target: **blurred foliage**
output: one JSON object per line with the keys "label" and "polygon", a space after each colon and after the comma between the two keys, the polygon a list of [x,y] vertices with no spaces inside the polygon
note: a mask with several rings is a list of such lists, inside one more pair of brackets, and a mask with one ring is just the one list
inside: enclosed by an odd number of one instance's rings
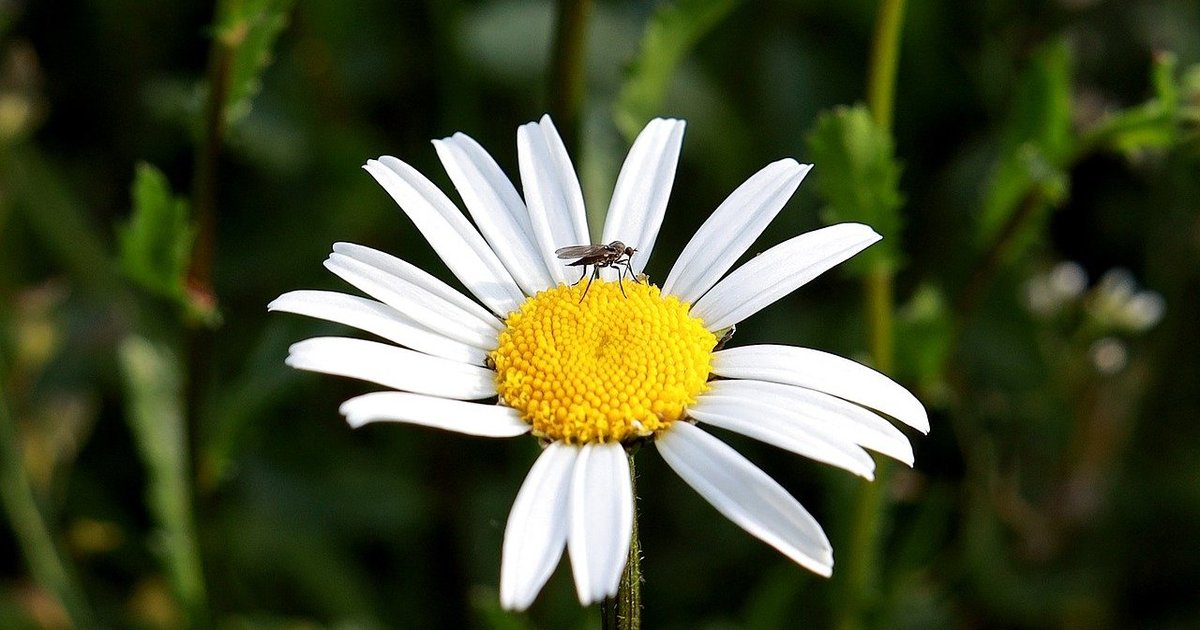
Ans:
{"label": "blurred foliage", "polygon": [[285,27],[293,0],[226,0],[217,3],[213,38],[219,51],[230,51],[228,60],[218,51],[215,63],[219,66],[225,63],[230,67],[223,75],[228,83],[223,109],[227,123],[236,123],[250,112],[253,97],[261,90],[261,75],[272,60],[272,52],[277,38]]}
{"label": "blurred foliage", "polygon": [[901,169],[894,156],[893,142],[889,133],[878,126],[864,106],[850,107],[839,107],[819,117],[807,140],[812,162],[821,166],[814,173],[814,186],[828,204],[821,214],[825,223],[858,222],[872,226],[884,239],[849,262],[852,267],[893,269],[899,257],[902,197],[898,189]]}
{"label": "blurred foliage", "polygon": [[647,24],[639,52],[629,65],[626,77],[614,107],[615,122],[625,138],[631,142],[648,121],[659,114],[676,68],[699,39],[718,24],[738,3],[734,0],[683,0],[677,3],[662,3]]}
{"label": "blurred foliage", "polygon": [[174,197],[165,176],[151,165],[142,163],[137,166],[132,187],[133,213],[128,223],[118,228],[118,246],[121,268],[130,279],[147,290],[172,300],[183,302],[186,296],[185,281],[190,262],[195,230],[189,222],[188,205],[186,199]]}
{"label": "blurred foliage", "polygon": [[1036,53],[1026,71],[1012,105],[1011,114],[1001,136],[1001,155],[987,190],[979,223],[979,243],[998,242],[1012,236],[1003,233],[1021,209],[1023,198],[1028,207],[1040,207],[1043,203],[1056,204],[1066,198],[1068,186],[1065,161],[1071,152],[1070,53],[1066,42],[1060,40],[1047,45]]}
{"label": "blurred foliage", "polygon": [[[496,593],[503,522],[537,448],[530,442],[471,440],[403,426],[344,427],[337,404],[367,386],[295,372],[282,366],[288,344],[337,327],[264,311],[268,301],[292,288],[344,288],[320,267],[333,242],[354,241],[391,251],[445,279],[445,266],[358,165],[380,154],[398,155],[451,191],[428,141],[462,130],[481,142],[510,176],[516,174],[515,128],[546,110],[554,9],[546,0],[408,3],[221,0],[214,4],[115,0],[54,3],[0,2],[0,491],[0,628],[175,627],[598,627],[598,614],[579,608],[565,562],[527,615],[499,611]],[[917,468],[894,471],[869,625],[879,628],[1192,628],[1200,617],[1200,424],[1200,328],[1200,13],[1194,1],[979,3],[907,3],[892,133],[877,128],[862,109],[875,2],[682,0],[651,5],[596,1],[589,23],[582,133],[574,156],[589,204],[603,206],[631,135],[652,115],[688,120],[680,169],[649,273],[660,278],[697,226],[746,176],[783,155],[816,164],[812,176],[749,255],[827,220],[868,222],[887,237],[868,254],[895,269],[896,375],[930,407],[932,432],[915,440]],[[646,628],[827,627],[835,590],[720,518],[647,449],[638,455]],[[741,325],[732,343],[789,342],[866,360],[861,289],[848,273],[830,273]],[[846,498],[864,482],[743,439],[734,445],[792,491],[826,526],[839,559],[848,555]]]}
{"label": "blurred foliage", "polygon": [[204,584],[197,553],[193,521],[190,460],[187,451],[183,382],[178,360],[169,349],[157,345],[144,338],[131,335],[120,342],[117,352],[126,388],[127,416],[147,472],[146,502],[157,526],[151,545],[161,554],[172,587],[180,603],[188,612],[188,626],[201,626],[205,608]]}

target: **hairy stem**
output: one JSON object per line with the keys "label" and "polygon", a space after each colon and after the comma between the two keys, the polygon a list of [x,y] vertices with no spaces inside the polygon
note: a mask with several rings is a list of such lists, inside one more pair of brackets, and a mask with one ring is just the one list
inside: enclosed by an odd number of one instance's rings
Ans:
{"label": "hairy stem", "polygon": [[631,542],[626,565],[622,575],[617,595],[613,598],[607,598],[601,603],[602,627],[606,630],[639,630],[642,606],[641,599],[641,589],[642,577],[640,569],[640,545],[636,504],[636,470],[634,454],[631,450],[628,454],[630,478],[635,505],[633,517]]}

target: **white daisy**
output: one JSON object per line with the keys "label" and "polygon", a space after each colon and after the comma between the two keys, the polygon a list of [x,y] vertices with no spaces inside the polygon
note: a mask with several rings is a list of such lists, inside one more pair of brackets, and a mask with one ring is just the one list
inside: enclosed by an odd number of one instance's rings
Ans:
{"label": "white daisy", "polygon": [[[726,517],[813,572],[826,576],[832,572],[832,548],[818,523],[780,484],[699,426],[715,425],[872,479],[874,463],[864,447],[912,465],[910,441],[886,417],[927,433],[927,415],[914,396],[887,377],[855,362],[813,349],[775,345],[715,348],[731,327],[881,238],[865,224],[840,224],[793,237],[727,273],[789,199],[811,167],[787,158],[768,165],[733,192],[690,240],[660,288],[645,279],[618,278],[619,264],[608,268],[590,287],[554,253],[562,247],[590,244],[580,184],[560,138],[548,116],[517,130],[523,199],[489,154],[464,133],[433,142],[474,223],[443,192],[409,165],[391,156],[368,161],[365,167],[402,208],[475,300],[401,259],[360,245],[336,243],[325,267],[374,299],[323,291],[293,291],[276,298],[268,307],[350,325],[393,343],[338,337],[313,338],[292,345],[286,362],[293,367],[365,380],[392,389],[346,400],[340,409],[353,427],[379,421],[405,422],[487,437],[510,437],[531,433],[546,445],[516,496],[504,536],[500,585],[502,606],[520,611],[531,604],[567,548],[580,601],[586,605],[616,593],[630,543],[634,504],[625,445],[651,440],[670,467]],[[675,173],[684,127],[683,121],[655,119],[637,137],[617,180],[600,243],[620,241],[638,249],[628,264],[639,275],[653,250]]]}

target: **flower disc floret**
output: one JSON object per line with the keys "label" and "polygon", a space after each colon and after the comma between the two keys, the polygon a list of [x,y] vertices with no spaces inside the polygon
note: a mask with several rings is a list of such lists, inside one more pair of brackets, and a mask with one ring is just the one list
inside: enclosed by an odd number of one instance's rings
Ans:
{"label": "flower disc floret", "polygon": [[625,281],[623,294],[617,283],[597,279],[583,297],[584,282],[573,286],[561,285],[534,295],[509,316],[491,357],[496,369],[496,387],[502,403],[518,410],[537,436],[577,444],[596,442],[622,442],[651,435],[680,419],[699,394],[706,390],[716,338],[698,319],[688,314],[688,305],[673,296],[664,298],[656,286]]}

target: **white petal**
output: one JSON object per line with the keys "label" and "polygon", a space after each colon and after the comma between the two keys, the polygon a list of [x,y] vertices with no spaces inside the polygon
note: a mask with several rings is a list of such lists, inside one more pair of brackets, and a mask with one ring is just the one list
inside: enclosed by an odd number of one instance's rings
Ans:
{"label": "white petal", "polygon": [[581,189],[576,173],[560,137],[548,116],[543,116],[539,123],[528,123],[518,128],[518,158],[525,198],[537,243],[547,267],[556,283],[570,283],[575,281],[562,262],[556,259],[554,252],[561,247],[590,244]]}
{"label": "white petal", "polygon": [[678,258],[662,287],[663,294],[677,295],[682,301],[692,303],[704,295],[753,243],[784,206],[812,167],[808,164],[801,165],[790,157],[767,165],[735,190],[713,213],[697,231]]}
{"label": "white petal", "polygon": [[352,427],[357,428],[369,423],[382,421],[406,423],[483,437],[514,437],[529,432],[530,425],[521,420],[517,411],[508,407],[455,400],[404,392],[373,392],[349,399],[341,405],[340,410]]}
{"label": "white petal", "polygon": [[455,276],[482,302],[498,315],[505,316],[521,304],[525,296],[486,242],[452,202],[435,185],[409,165],[391,156],[384,156],[376,160],[369,160],[364,167],[380,183],[407,214]]}
{"label": "white petal", "polygon": [[459,133],[451,137],[433,142],[441,160],[476,224],[493,250],[521,288],[529,296],[554,284],[537,246],[528,212],[518,192],[491,156],[476,142],[465,134]]}
{"label": "white petal", "polygon": [[632,267],[636,274],[642,271],[651,253],[661,225],[674,180],[685,125],[684,121],[669,119],[654,119],[647,125],[634,142],[618,177],[607,215],[601,242],[606,243],[618,240],[637,249],[632,261]]}
{"label": "white petal", "polygon": [[542,453],[534,464],[522,485],[513,504],[504,534],[500,583],[500,599],[502,608],[519,611],[527,609],[553,572],[561,556],[567,538],[570,483],[575,463],[580,451],[579,447],[553,441]]}
{"label": "white petal", "polygon": [[872,411],[828,394],[796,386],[752,380],[716,380],[708,391],[703,394],[702,399],[742,400],[775,408],[776,412],[770,415],[803,431],[819,434],[830,440],[849,441],[901,461],[910,466],[914,463],[911,444],[905,435],[892,424]]}
{"label": "white petal", "polygon": [[828,436],[786,421],[783,414],[766,404],[751,400],[731,399],[718,396],[703,396],[687,411],[691,417],[703,423],[733,431],[809,458],[844,469],[867,479],[873,479],[874,462],[868,454],[855,444],[847,440],[832,439]]}
{"label": "white petal", "polygon": [[694,304],[691,314],[702,319],[710,330],[721,330],[741,321],[796,289],[830,268],[847,259],[882,238],[867,226],[854,223],[843,223],[802,234],[775,246],[746,263],[722,280]]}
{"label": "white petal", "polygon": [[333,252],[363,263],[436,296],[475,316],[496,330],[502,330],[505,326],[494,314],[435,276],[412,264],[388,253],[365,246],[346,242],[338,242],[333,245]]}
{"label": "white petal", "polygon": [[578,596],[582,605],[588,605],[616,593],[629,551],[632,533],[633,505],[632,489],[627,457],[624,448],[618,443],[587,444],[582,449],[575,468],[571,486],[569,535],[567,543]]}
{"label": "white petal", "polygon": [[851,360],[814,349],[777,345],[753,345],[744,347],[728,348],[714,353],[712,368],[713,374],[734,379],[754,379],[794,385],[824,392],[884,413],[923,433],[927,433],[930,427],[926,410],[915,396],[885,375]]}
{"label": "white petal", "polygon": [[833,560],[831,547],[819,524],[783,487],[728,446],[696,427],[684,422],[677,422],[656,440],[656,446],[666,462],[692,487],[722,514],[751,534],[777,549],[799,564],[823,576],[831,576]]}
{"label": "white petal", "polygon": [[427,329],[402,313],[383,303],[355,296],[328,291],[300,290],[286,293],[277,298],[268,305],[268,310],[295,313],[351,326],[421,352],[463,363],[484,365],[487,354],[483,349],[468,345]]}
{"label": "white petal", "polygon": [[410,317],[423,326],[457,341],[487,350],[496,348],[498,331],[485,321],[423,288],[354,258],[335,252],[324,263],[326,268],[362,291]]}
{"label": "white petal", "polygon": [[290,347],[286,363],[294,368],[364,380],[401,390],[455,399],[472,400],[495,396],[494,372],[482,367],[457,362],[382,343],[360,339],[336,337],[318,337],[298,342]]}

